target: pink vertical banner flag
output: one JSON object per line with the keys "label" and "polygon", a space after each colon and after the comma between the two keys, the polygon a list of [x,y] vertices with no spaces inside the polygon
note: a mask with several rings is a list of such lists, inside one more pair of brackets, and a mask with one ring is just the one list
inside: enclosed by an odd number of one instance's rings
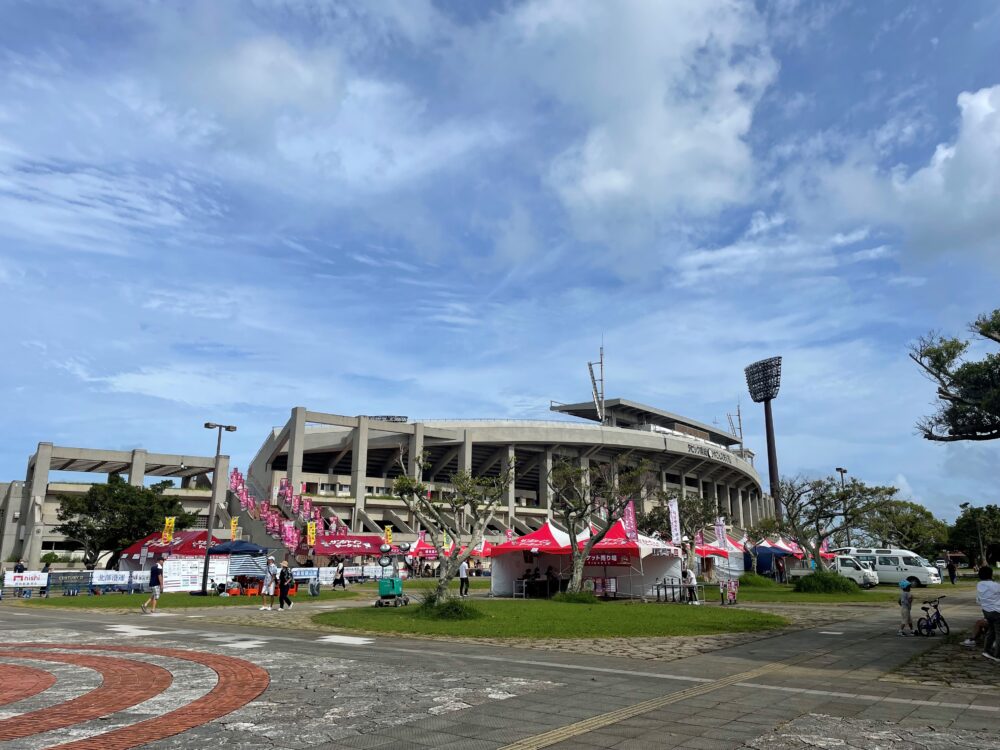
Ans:
{"label": "pink vertical banner flag", "polygon": [[638,539],[637,521],[636,517],[634,501],[630,500],[625,507],[622,519],[627,538],[634,541]]}
{"label": "pink vertical banner flag", "polygon": [[718,517],[715,522],[716,545],[725,548],[726,537],[725,524],[725,519],[722,517]]}
{"label": "pink vertical banner flag", "polygon": [[301,504],[301,497],[298,495],[294,495],[292,499],[291,507],[292,513],[297,515],[299,511]]}
{"label": "pink vertical banner flag", "polygon": [[704,545],[704,536],[702,530],[698,530],[695,535],[695,544],[698,546]]}
{"label": "pink vertical banner flag", "polygon": [[301,511],[303,516],[307,518],[311,517],[312,513],[312,500],[305,498],[302,502],[302,506]]}
{"label": "pink vertical banner flag", "polygon": [[507,528],[505,533],[507,542],[513,541],[514,533],[512,528]]}
{"label": "pink vertical banner flag", "polygon": [[678,500],[675,498],[669,500],[668,505],[671,530],[671,536],[672,542],[676,545],[680,545],[682,539],[679,515]]}

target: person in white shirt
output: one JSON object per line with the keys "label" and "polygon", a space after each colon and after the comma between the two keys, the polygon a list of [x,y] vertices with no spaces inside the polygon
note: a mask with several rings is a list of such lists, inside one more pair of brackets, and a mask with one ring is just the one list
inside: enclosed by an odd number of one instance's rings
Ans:
{"label": "person in white shirt", "polygon": [[463,560],[460,564],[458,573],[460,582],[460,597],[467,597],[469,590],[469,568],[467,560]]}
{"label": "person in white shirt", "polygon": [[[1000,585],[993,580],[993,569],[988,566],[981,566],[978,572],[979,581],[976,588],[976,600],[982,610],[987,623],[987,635],[986,640],[987,648],[983,651],[983,656],[994,661],[1000,661],[995,653],[997,645],[994,639],[1000,639]],[[990,649],[991,643],[990,632],[991,628],[993,633],[992,654]]]}
{"label": "person in white shirt", "polygon": [[267,599],[267,603],[260,607],[261,611],[272,611],[275,595],[275,587],[278,570],[276,565],[274,556],[268,556],[266,563],[262,589],[261,592],[262,602]]}

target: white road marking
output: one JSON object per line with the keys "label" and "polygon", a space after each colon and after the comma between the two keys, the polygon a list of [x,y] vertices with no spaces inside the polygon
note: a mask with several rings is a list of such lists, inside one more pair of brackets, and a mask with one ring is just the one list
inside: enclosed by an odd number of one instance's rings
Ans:
{"label": "white road marking", "polygon": [[367,645],[373,643],[375,639],[350,636],[332,635],[329,635],[318,638],[316,642],[344,645]]}
{"label": "white road marking", "polygon": [[873,702],[894,703],[922,706],[929,706],[993,712],[1000,712],[1000,707],[974,704],[967,704],[914,699],[887,697],[882,695],[831,691],[745,682],[735,683],[736,687],[768,690],[848,699]]}
{"label": "white road marking", "polygon": [[147,628],[139,626],[120,624],[122,625],[113,625],[107,626],[107,629],[115,632],[119,635],[127,637],[138,637],[158,635],[165,635],[168,631],[163,631],[151,630]]}
{"label": "white road marking", "polygon": [[840,631],[819,631],[819,634],[826,635],[843,635],[844,633]]}
{"label": "white road marking", "polygon": [[258,635],[246,636],[235,634],[224,634],[198,633],[199,636],[206,640],[222,643],[236,643],[250,639],[254,639],[260,642],[265,642],[272,639],[268,636]]}
{"label": "white road marking", "polygon": [[243,640],[243,641],[221,644],[224,648],[243,649],[256,649],[267,645],[266,641],[256,640]]}
{"label": "white road marking", "polygon": [[192,619],[203,618],[206,616],[204,615],[186,615],[186,617]]}

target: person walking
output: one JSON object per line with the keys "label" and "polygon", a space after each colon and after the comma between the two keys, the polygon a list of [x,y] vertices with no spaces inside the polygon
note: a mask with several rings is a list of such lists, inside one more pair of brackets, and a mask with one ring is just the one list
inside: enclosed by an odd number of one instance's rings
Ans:
{"label": "person walking", "polygon": [[289,610],[292,608],[293,604],[289,597],[289,591],[293,583],[293,578],[287,561],[283,561],[278,576],[279,602],[279,610],[284,610],[286,603]]}
{"label": "person walking", "polygon": [[913,599],[910,582],[905,580],[898,583],[901,589],[901,593],[899,598],[900,614],[900,627],[897,634],[900,636],[915,636],[916,634],[913,629],[911,610]]}
{"label": "person walking", "polygon": [[269,555],[267,558],[262,588],[261,591],[262,602],[268,598],[268,602],[260,607],[261,611],[272,611],[275,595],[275,587],[278,570],[275,564],[275,559],[273,555]]}
{"label": "person walking", "polygon": [[166,560],[166,555],[162,555],[159,559],[154,559],[150,572],[150,597],[146,602],[140,605],[141,611],[145,614],[155,614],[159,599],[162,591],[163,579],[163,573],[162,562]]}
{"label": "person walking", "polygon": [[[987,622],[986,629],[986,642],[987,648],[982,652],[983,656],[993,661],[1000,661],[995,654],[997,650],[996,639],[1000,639],[1000,585],[993,580],[993,569],[988,566],[981,566],[978,572],[979,581],[976,587],[976,601],[979,605]],[[989,638],[992,630],[993,639]],[[994,653],[990,653],[991,647]]]}
{"label": "person walking", "polygon": [[957,567],[953,560],[949,556],[947,563],[946,568],[949,579],[952,585],[956,585],[957,573]]}
{"label": "person walking", "polygon": [[684,598],[689,604],[696,605],[700,604],[697,591],[697,581],[693,572],[689,569],[685,567],[682,571],[681,581],[684,593]]}
{"label": "person walking", "polygon": [[332,590],[335,590],[338,584],[342,587],[343,590],[346,590],[345,569],[343,558],[339,558],[335,571],[334,582],[333,580]]}
{"label": "person walking", "polygon": [[460,563],[458,572],[460,584],[460,597],[467,597],[469,590],[469,568],[467,560],[464,560]]}

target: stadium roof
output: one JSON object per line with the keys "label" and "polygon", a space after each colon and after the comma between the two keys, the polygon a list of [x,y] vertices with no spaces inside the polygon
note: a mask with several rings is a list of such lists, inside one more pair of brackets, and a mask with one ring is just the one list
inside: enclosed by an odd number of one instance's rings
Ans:
{"label": "stadium roof", "polygon": [[[738,444],[739,440],[729,433],[712,426],[653,407],[625,399],[616,398],[605,400],[605,413],[608,423],[613,426],[631,428],[639,428],[645,425],[652,425],[712,441],[727,447]],[[594,401],[572,404],[564,404],[552,403],[550,410],[571,415],[594,421],[600,421]]]}

